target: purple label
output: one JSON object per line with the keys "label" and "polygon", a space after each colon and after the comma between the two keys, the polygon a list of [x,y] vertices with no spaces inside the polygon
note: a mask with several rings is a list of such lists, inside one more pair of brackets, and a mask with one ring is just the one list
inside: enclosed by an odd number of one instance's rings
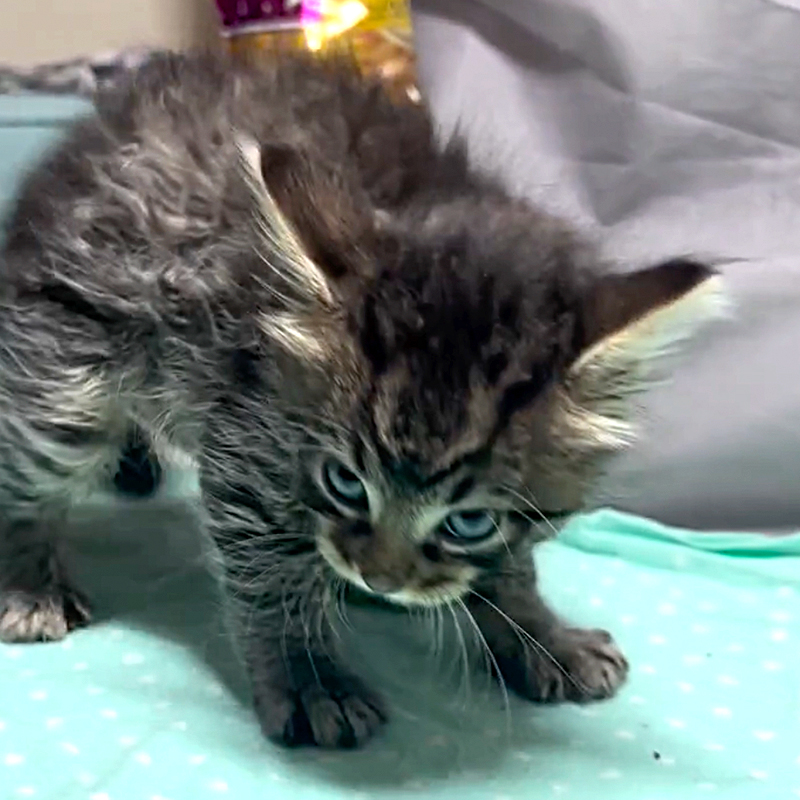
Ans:
{"label": "purple label", "polygon": [[302,0],[215,0],[221,18],[223,27],[227,29],[234,29],[246,26],[274,23],[281,26],[294,23],[299,24],[304,11],[304,4]]}

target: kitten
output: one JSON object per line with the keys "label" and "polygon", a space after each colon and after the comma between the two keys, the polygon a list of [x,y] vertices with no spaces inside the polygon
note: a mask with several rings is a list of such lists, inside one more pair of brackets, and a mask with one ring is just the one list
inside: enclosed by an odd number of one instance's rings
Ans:
{"label": "kitten", "polygon": [[257,716],[266,735],[288,743],[351,747],[365,741],[386,718],[383,700],[336,659],[330,609],[342,584],[404,606],[456,603],[474,616],[506,684],[531,701],[588,700],[610,697],[626,677],[627,662],[606,632],[574,628],[553,615],[537,592],[531,545],[548,534],[549,517],[576,509],[605,457],[631,440],[627,401],[652,373],[654,360],[715,311],[719,298],[718,280],[706,266],[680,259],[627,275],[604,272],[593,253],[562,224],[518,200],[470,167],[461,144],[438,147],[428,113],[419,105],[397,105],[345,63],[291,59],[262,74],[204,56],[161,56],[139,70],[122,89],[98,97],[94,115],[80,122],[25,183],[6,231],[0,318],[0,635],[5,641],[54,640],[90,619],[89,604],[62,566],[60,532],[67,509],[114,466],[133,429],[158,453],[184,452],[198,464],[207,529],[222,559],[235,640],[250,672]]}

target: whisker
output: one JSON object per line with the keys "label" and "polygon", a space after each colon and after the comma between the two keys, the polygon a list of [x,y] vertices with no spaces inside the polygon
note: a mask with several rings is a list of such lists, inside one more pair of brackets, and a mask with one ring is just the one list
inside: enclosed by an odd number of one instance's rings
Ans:
{"label": "whisker", "polygon": [[353,632],[354,628],[347,614],[345,594],[347,590],[347,585],[345,580],[337,576],[336,579],[336,591],[335,606],[338,618],[348,631]]}
{"label": "whisker", "polygon": [[445,625],[444,615],[441,606],[434,606],[434,618],[436,621],[436,636],[435,647],[440,659],[444,651],[444,623]]}
{"label": "whisker", "polygon": [[523,502],[540,517],[540,520],[550,528],[554,536],[558,536],[559,532],[549,519],[537,506],[532,499],[526,497],[515,489],[505,484],[502,488]]}
{"label": "whisker", "polygon": [[503,618],[509,625],[523,644],[527,640],[534,648],[538,652],[547,658],[562,674],[567,680],[582,691],[587,688],[583,685],[572,676],[568,672],[548,649],[531,634],[523,628],[507,614],[501,610],[498,606],[471,588],[470,593],[485,603]]}
{"label": "whisker", "polygon": [[499,536],[509,556],[513,558],[513,555],[511,551],[507,540],[500,526],[494,518],[492,518],[493,526],[494,524],[495,531]]}
{"label": "whisker", "polygon": [[463,632],[460,625],[458,617],[452,605],[448,604],[444,606],[451,614],[453,621],[460,648],[460,652],[462,657],[459,661],[462,666],[461,674],[462,678],[462,682],[459,687],[458,692],[460,694],[463,686],[465,694],[465,705],[471,705],[472,694],[470,676],[470,663],[469,656]]}
{"label": "whisker", "polygon": [[500,686],[503,699],[503,703],[506,721],[507,731],[510,736],[511,730],[511,710],[508,690],[507,685],[498,664],[497,660],[477,622],[462,598],[458,598],[457,602],[466,615],[472,626],[484,653],[484,658],[488,673],[490,665],[493,669]]}

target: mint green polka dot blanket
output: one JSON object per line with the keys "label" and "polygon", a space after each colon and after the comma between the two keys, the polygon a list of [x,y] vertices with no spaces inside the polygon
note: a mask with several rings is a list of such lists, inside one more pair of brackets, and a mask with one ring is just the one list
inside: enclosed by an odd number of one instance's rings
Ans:
{"label": "mint green polka dot blanket", "polygon": [[800,798],[800,537],[689,533],[605,510],[573,521],[557,541],[542,546],[539,559],[545,593],[561,612],[580,624],[608,627],[616,635],[633,664],[630,682],[614,701],[592,706],[539,707],[508,698],[479,671],[466,671],[458,637],[398,613],[353,608],[349,617],[348,649],[357,666],[390,696],[393,718],[383,734],[360,752],[286,751],[263,741],[248,707],[246,687],[221,629],[219,600],[191,533],[191,517],[180,504],[164,501],[93,512],[92,532],[82,539],[76,568],[97,602],[100,620],[61,643],[0,648],[0,798],[55,800],[265,800],[290,797],[299,800],[389,800],[416,797],[446,800],[578,800],[745,799]]}

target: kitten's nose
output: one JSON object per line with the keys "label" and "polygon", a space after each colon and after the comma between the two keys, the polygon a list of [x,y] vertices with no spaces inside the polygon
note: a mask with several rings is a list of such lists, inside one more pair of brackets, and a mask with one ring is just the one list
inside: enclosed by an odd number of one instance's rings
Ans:
{"label": "kitten's nose", "polygon": [[384,574],[374,574],[372,575],[362,574],[362,578],[369,588],[373,591],[380,594],[388,594],[401,588],[401,584],[398,579],[392,577]]}

